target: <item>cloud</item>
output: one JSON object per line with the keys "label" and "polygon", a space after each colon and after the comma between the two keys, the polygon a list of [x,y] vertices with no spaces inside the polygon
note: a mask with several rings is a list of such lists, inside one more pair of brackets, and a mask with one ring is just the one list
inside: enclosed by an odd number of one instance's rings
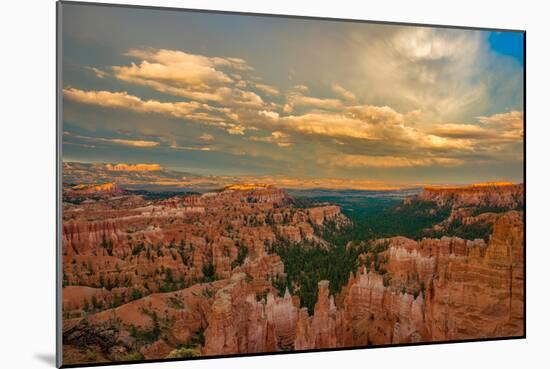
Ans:
{"label": "cloud", "polygon": [[385,145],[389,148],[407,145],[408,149],[418,148],[443,150],[444,149],[469,150],[471,146],[470,142],[466,140],[442,137],[426,133],[405,124],[403,115],[388,107],[356,106],[349,109],[350,114],[345,114],[318,112],[301,115],[281,117],[277,122],[287,129],[307,134],[311,134],[343,139],[359,139],[377,142],[379,147]]}
{"label": "cloud", "polygon": [[481,116],[477,117],[480,123],[492,129],[495,129],[500,132],[500,137],[505,139],[516,140],[523,140],[524,134],[524,116],[522,112],[518,111],[511,111],[504,113],[500,113],[489,116]]}
{"label": "cloud", "polygon": [[159,142],[154,141],[140,140],[121,139],[115,138],[111,138],[95,137],[78,135],[70,136],[81,140],[90,141],[104,143],[114,144],[119,145],[140,148],[150,148],[158,146]]}
{"label": "cloud", "polygon": [[203,133],[199,138],[203,141],[210,141],[214,140],[214,136],[210,134],[206,133]]}
{"label": "cloud", "polygon": [[67,145],[74,146],[90,148],[94,148],[98,147],[96,145],[80,143],[74,142],[66,141],[62,143],[64,144],[62,145]]}
{"label": "cloud", "polygon": [[[364,140],[371,143],[371,148],[378,150],[378,154],[385,152],[400,152],[415,150],[424,150],[427,156],[447,151],[468,153],[474,151],[474,141],[488,134],[487,130],[478,126],[463,124],[445,124],[435,125],[431,131],[423,131],[409,124],[407,120],[410,115],[401,113],[388,106],[360,105],[346,106],[338,99],[339,112],[316,110],[300,115],[282,116],[275,111],[263,110],[256,110],[256,116],[268,118],[262,122],[266,127],[277,127],[269,137],[252,136],[251,141],[274,143],[281,147],[288,147],[292,145],[287,132],[297,132],[303,135],[316,135],[329,137],[337,140],[336,145],[345,151],[349,140]],[[68,87],[64,92],[65,97],[78,102],[113,108],[122,108],[145,113],[159,113],[182,118],[204,121],[224,129],[231,135],[244,136],[246,130],[256,129],[245,119],[248,125],[227,123],[223,117],[211,114],[211,110],[219,111],[204,104],[193,102],[162,102],[154,100],[143,100],[126,92],[84,91]],[[505,133],[501,138],[512,136],[522,119],[517,113],[511,113],[478,118],[481,124],[498,126]],[[395,158],[400,156],[389,156],[385,162],[393,165],[383,164],[389,167],[406,166],[412,163],[424,166],[435,163],[443,165],[442,161],[418,159],[406,161]],[[362,157],[349,157],[345,162],[349,165],[378,166],[380,156]],[[159,144],[155,141],[109,139],[111,143],[137,147],[151,147]],[[295,101],[305,99],[315,105],[328,100],[302,96],[294,96]],[[201,140],[208,141],[208,136],[201,136]],[[181,148],[172,146],[177,149],[189,149],[190,147]]]}
{"label": "cloud", "polygon": [[108,142],[122,145],[127,146],[136,147],[149,148],[158,146],[159,144],[158,142],[141,140],[137,140],[117,139],[110,139],[100,138],[102,139],[97,139],[104,142]]}
{"label": "cloud", "polygon": [[[523,136],[523,114],[516,110],[495,114],[503,106],[519,109],[508,91],[516,91],[522,79],[505,78],[503,70],[516,77],[518,71],[505,63],[496,69],[482,33],[417,27],[386,27],[382,33],[379,26],[365,28],[365,32],[354,32],[351,25],[349,34],[343,31],[341,40],[346,41],[331,51],[352,48],[358,52],[346,54],[346,66],[327,74],[323,62],[310,64],[300,70],[299,63],[290,68],[295,82],[311,83],[311,88],[303,84],[297,84],[285,90],[285,83],[275,86],[257,81],[272,80],[273,76],[254,76],[256,72],[245,59],[194,54],[181,50],[153,49],[132,49],[123,55],[131,58],[126,65],[88,69],[99,78],[114,78],[129,84],[147,87],[170,97],[146,99],[125,92],[89,91],[68,87],[63,90],[66,99],[84,104],[143,113],[152,113],[208,124],[221,130],[215,150],[240,145],[247,140],[252,150],[241,147],[235,150],[250,152],[267,148],[262,143],[294,148],[288,151],[300,151],[300,159],[311,165],[313,171],[359,168],[453,167],[466,164],[476,165],[483,160],[498,160],[516,155]],[[211,134],[191,133],[197,143],[180,146],[169,139],[157,139],[162,144],[176,150],[212,150],[207,144],[215,139]],[[151,147],[160,143],[153,141],[107,139],[102,142],[137,147]],[[296,160],[278,152],[273,158],[290,162]],[[338,61],[342,54],[326,52]]]}
{"label": "cloud", "polygon": [[[128,83],[146,86],[160,92],[201,102],[213,102],[227,106],[257,108],[264,107],[265,103],[259,95],[252,91],[244,90],[248,84],[239,73],[251,73],[254,69],[241,58],[221,57],[212,57],[189,53],[179,50],[157,49],[131,49],[123,55],[140,60],[123,66],[111,66],[109,72],[95,68],[96,74],[101,73],[102,77],[109,75],[117,79]],[[278,92],[274,87],[263,84],[253,84],[259,89],[268,94],[277,94]]]}
{"label": "cloud", "polygon": [[410,158],[406,157],[384,156],[354,155],[338,155],[329,158],[328,164],[332,166],[351,168],[369,167],[372,168],[395,168],[418,167],[432,166],[436,165],[441,166],[456,166],[464,163],[464,160],[449,158]]}
{"label": "cloud", "polygon": [[108,171],[158,171],[163,169],[159,164],[142,164],[144,163],[136,164],[131,164],[119,163],[117,164],[106,164],[105,167]]}
{"label": "cloud", "polygon": [[97,78],[102,79],[108,76],[109,74],[106,72],[97,68],[93,67],[87,67],[85,68],[93,72]]}
{"label": "cloud", "polygon": [[292,146],[292,142],[290,142],[289,137],[290,139],[289,135],[283,132],[279,131],[273,131],[270,136],[262,136],[264,137],[256,136],[252,136],[251,135],[250,140],[260,142],[264,142],[273,143],[280,147],[288,147]]}
{"label": "cloud", "polygon": [[266,84],[257,83],[256,82],[255,87],[266,94],[275,96],[279,95],[279,90],[276,88],[272,86],[270,86]]}
{"label": "cloud", "polygon": [[137,96],[131,95],[126,92],[94,91],[86,91],[70,87],[63,90],[64,97],[68,99],[76,102],[104,107],[124,109],[132,110],[137,112],[146,113],[159,113],[172,115],[176,117],[182,117],[194,112],[196,110],[201,108],[201,105],[197,103],[180,102],[176,103],[166,103],[155,100],[143,100]]}
{"label": "cloud", "polygon": [[158,50],[150,49],[132,49],[123,55],[143,60],[138,64],[133,63],[129,66],[113,66],[112,68],[118,77],[131,80],[136,79],[151,80],[169,82],[175,85],[188,86],[198,89],[209,89],[211,84],[223,84],[234,81],[225,73],[215,68],[225,66],[242,65],[244,62],[240,60],[236,63],[226,58],[208,57],[200,55],[190,54],[183,51],[162,49]]}
{"label": "cloud", "polygon": [[301,94],[305,93],[309,91],[309,87],[305,85],[301,84],[297,84],[299,85],[295,85],[289,90],[292,92],[301,93]]}
{"label": "cloud", "polygon": [[335,83],[331,85],[331,87],[332,91],[339,95],[339,96],[345,100],[350,101],[356,101],[357,97],[351,92],[347,90],[338,84]]}
{"label": "cloud", "polygon": [[517,142],[523,140],[523,113],[518,111],[512,111],[510,112],[500,113],[489,116],[482,116],[476,117],[479,123],[471,124],[439,124],[434,127],[431,132],[439,136],[446,137],[464,139],[477,140],[486,144],[490,144],[496,142]]}
{"label": "cloud", "polygon": [[245,133],[245,127],[238,125],[233,125],[227,129],[227,132],[232,135],[244,135]]}
{"label": "cloud", "polygon": [[334,137],[344,137],[366,139],[373,139],[372,134],[368,131],[368,127],[360,120],[348,117],[346,115],[334,113],[309,113],[302,115],[290,116],[286,116],[279,119],[279,123],[287,129],[297,131],[306,134],[313,134]]}
{"label": "cloud", "polygon": [[489,108],[515,106],[521,102],[521,97],[508,91],[522,91],[522,78],[518,66],[509,60],[492,54],[485,38],[487,34],[483,32],[467,32],[463,30],[402,26],[404,27],[386,27],[383,31],[355,32],[346,47],[355,47],[362,51],[349,61],[348,68],[357,81],[347,81],[349,86],[353,87],[359,97],[366,101],[382,102],[401,111],[422,110],[424,119],[435,122],[468,120]]}
{"label": "cloud", "polygon": [[174,141],[170,146],[171,149],[175,150],[194,151],[213,151],[212,147],[206,146],[197,145],[193,146],[181,146],[179,145]]}
{"label": "cloud", "polygon": [[270,119],[271,120],[277,121],[279,118],[279,113],[273,111],[269,111],[263,110],[258,112],[259,115]]}
{"label": "cloud", "polygon": [[473,149],[473,145],[472,141],[466,139],[448,138],[430,134],[419,133],[415,136],[417,136],[417,147],[434,150],[441,152],[450,150],[465,151],[469,151]]}
{"label": "cloud", "polygon": [[493,133],[484,128],[474,124],[440,124],[435,127],[431,132],[436,135],[441,137],[445,137],[465,139],[480,139],[487,138],[493,136]]}
{"label": "cloud", "polygon": [[287,98],[287,107],[285,111],[289,112],[297,108],[305,107],[308,108],[314,108],[326,110],[337,110],[341,109],[345,106],[341,101],[337,99],[325,98],[320,98],[308,96],[304,96],[299,94],[290,94]]}
{"label": "cloud", "polygon": [[387,106],[381,106],[363,105],[361,106],[352,106],[347,108],[348,111],[352,113],[352,115],[368,123],[377,125],[378,124],[400,125],[404,124],[405,120],[403,114],[397,112],[393,109]]}
{"label": "cloud", "polygon": [[128,110],[140,113],[154,113],[167,115],[178,118],[184,118],[188,120],[211,122],[222,122],[226,119],[219,115],[213,114],[223,114],[228,116],[225,111],[203,104],[195,102],[161,102],[157,100],[144,100],[136,96],[128,94],[127,92],[93,91],[94,90],[86,91],[70,87],[63,90],[64,97],[69,100],[84,104],[93,105],[103,107]]}

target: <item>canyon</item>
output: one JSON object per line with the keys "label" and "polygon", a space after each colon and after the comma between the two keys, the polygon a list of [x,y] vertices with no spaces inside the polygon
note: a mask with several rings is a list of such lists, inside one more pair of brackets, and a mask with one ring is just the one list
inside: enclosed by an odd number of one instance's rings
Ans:
{"label": "canyon", "polygon": [[[317,349],[520,336],[524,336],[524,185],[501,183],[450,188],[426,188],[419,194],[406,198],[396,209],[428,204],[429,211],[448,210],[449,217],[429,228],[439,237],[380,237],[373,239],[348,239],[355,224],[337,204],[323,202],[301,203],[281,189],[265,184],[236,184],[201,193],[149,198],[115,183],[90,183],[83,185],[65,184],[62,233],[63,255],[63,342],[65,363],[124,361]],[[319,265],[319,271],[309,276],[304,255],[345,255],[344,262]],[[487,231],[487,238],[460,238],[449,233],[457,224],[466,229],[483,224]]]}

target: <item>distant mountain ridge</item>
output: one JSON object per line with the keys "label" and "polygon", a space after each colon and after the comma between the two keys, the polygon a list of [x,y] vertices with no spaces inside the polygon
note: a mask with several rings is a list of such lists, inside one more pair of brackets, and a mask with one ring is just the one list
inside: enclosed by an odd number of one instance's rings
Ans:
{"label": "distant mountain ridge", "polygon": [[223,188],[229,186],[274,186],[295,192],[303,191],[299,196],[312,197],[339,194],[348,196],[367,195],[370,190],[372,196],[377,196],[382,193],[391,193],[397,198],[403,198],[419,193],[423,187],[425,191],[432,191],[447,192],[457,190],[503,187],[515,185],[507,182],[497,182],[477,184],[466,186],[428,186],[421,184],[388,183],[376,180],[343,179],[327,178],[294,178],[277,175],[250,176],[246,175],[239,176],[227,175],[204,175],[183,171],[168,169],[158,164],[146,163],[131,164],[127,163],[97,163],[63,162],[63,183],[72,185],[79,184],[93,184],[113,182],[129,190],[166,191],[189,191],[206,192]]}

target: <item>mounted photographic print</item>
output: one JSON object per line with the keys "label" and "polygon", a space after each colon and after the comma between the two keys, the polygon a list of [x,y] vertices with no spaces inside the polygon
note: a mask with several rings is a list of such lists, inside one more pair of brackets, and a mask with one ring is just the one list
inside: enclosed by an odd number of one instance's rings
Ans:
{"label": "mounted photographic print", "polygon": [[284,353],[525,337],[525,182],[524,119],[525,31],[485,29],[70,2],[59,2],[58,11],[58,364],[63,367]]}

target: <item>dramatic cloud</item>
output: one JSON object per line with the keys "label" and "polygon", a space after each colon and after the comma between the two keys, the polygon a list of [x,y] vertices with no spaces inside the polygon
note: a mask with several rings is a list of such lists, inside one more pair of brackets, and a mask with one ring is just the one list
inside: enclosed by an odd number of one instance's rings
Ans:
{"label": "dramatic cloud", "polygon": [[466,32],[459,30],[413,27],[387,27],[381,32],[355,33],[350,45],[365,51],[355,60],[350,61],[350,68],[357,74],[357,78],[364,86],[350,84],[358,90],[357,95],[369,101],[381,101],[399,110],[407,111],[421,109],[425,118],[433,121],[466,120],[493,105],[509,106],[517,104],[516,95],[495,93],[499,90],[521,91],[522,79],[517,67],[510,61],[503,58],[499,59],[497,69],[495,56],[489,52],[485,40],[486,32]]}
{"label": "dramatic cloud", "polygon": [[[139,65],[132,63],[131,66],[116,66],[112,67],[118,77],[123,79],[150,80],[169,82],[176,85],[187,86],[205,90],[210,88],[212,84],[223,84],[234,81],[229,76],[216,68],[220,66],[231,66],[235,63],[225,58],[212,58],[200,55],[195,55],[180,51],[175,50],[131,49],[124,55],[143,60]],[[239,65],[245,63],[240,60]]]}
{"label": "dramatic cloud", "polygon": [[334,137],[342,137],[366,139],[373,139],[373,135],[369,131],[368,126],[360,120],[348,117],[342,114],[314,113],[309,113],[298,116],[287,116],[279,119],[279,124],[290,130],[292,130],[307,134],[313,134]]}
{"label": "dramatic cloud", "polygon": [[[243,89],[247,84],[235,71],[241,73],[247,73],[254,70],[243,59],[223,57],[211,57],[188,53],[179,50],[155,49],[132,49],[123,55],[139,60],[138,64],[133,62],[127,66],[111,66],[110,69],[114,78],[128,83],[147,86],[160,92],[192,100],[204,102],[213,102],[227,106],[259,108],[265,105],[261,97],[255,92]],[[263,84],[255,84],[256,88],[266,93],[274,95],[279,93],[274,87]],[[107,71],[94,68],[96,74],[101,73],[102,77],[109,75]]]}
{"label": "dramatic cloud", "polygon": [[523,140],[524,133],[523,130],[523,113],[516,111],[510,111],[512,112],[500,113],[489,116],[484,116],[476,117],[479,123],[465,124],[440,124],[435,126],[431,132],[437,135],[444,137],[477,140],[483,140],[487,145],[496,142],[519,142]]}
{"label": "dramatic cloud", "polygon": [[[340,114],[316,112],[297,116],[288,116],[278,119],[277,123],[287,129],[307,134],[321,135],[341,139],[359,139],[377,142],[380,147],[384,145],[390,148],[396,146],[405,147],[412,149],[416,148],[440,150],[450,149],[457,150],[470,150],[471,142],[463,139],[448,137],[443,137],[426,133],[405,124],[403,116],[392,109],[387,107],[361,106],[349,107],[350,114]],[[340,145],[344,143],[340,141]]]}
{"label": "dramatic cloud", "polygon": [[[276,39],[279,35],[288,35],[286,28],[269,35],[276,38],[267,48],[254,39],[234,39],[235,47],[194,43],[191,38],[181,36],[185,50],[170,50],[165,48],[128,48],[128,45],[142,45],[142,41],[117,45],[117,54],[103,65],[83,66],[83,79],[70,80],[63,91],[69,126],[74,125],[73,136],[66,143],[72,145],[103,146],[99,144],[116,145],[113,151],[124,152],[124,147],[151,148],[146,152],[159,154],[149,160],[167,165],[176,165],[173,159],[166,156],[167,150],[197,151],[188,155],[171,153],[178,158],[177,165],[216,170],[234,168],[243,172],[282,173],[288,170],[300,171],[299,176],[353,176],[366,179],[367,172],[379,173],[387,179],[400,178],[401,173],[422,173],[435,177],[441,173],[456,177],[472,172],[472,177],[498,166],[503,173],[514,172],[514,178],[520,178],[523,133],[521,66],[510,58],[492,52],[487,32],[374,24],[334,24],[334,32],[320,38],[309,33],[294,33],[281,44]],[[141,114],[116,114],[118,122],[103,122],[101,137],[77,136],[74,132],[93,132],[94,109],[116,109]],[[157,138],[146,134],[153,125]],[[90,78],[96,78],[96,85],[87,85]],[[361,168],[375,168],[376,171],[361,171]],[[93,108],[80,109],[79,103]],[[265,56],[277,58],[266,62]],[[418,171],[401,170],[418,167]],[[413,179],[416,174],[403,174]]]}
{"label": "dramatic cloud", "polygon": [[489,116],[479,116],[478,118],[479,122],[491,129],[495,129],[500,132],[500,137],[504,139],[517,140],[522,140],[524,136],[524,120],[523,113],[519,111],[511,111],[511,112],[496,114]]}
{"label": "dramatic cloud", "polygon": [[137,96],[131,95],[126,92],[94,91],[86,91],[74,88],[65,88],[62,93],[66,99],[80,103],[104,107],[128,110],[141,113],[155,113],[169,115],[173,117],[199,121],[214,122],[223,122],[225,118],[211,114],[218,112],[224,113],[224,111],[196,102],[161,102],[157,100],[143,100]]}
{"label": "dramatic cloud", "polygon": [[73,88],[65,88],[63,91],[64,97],[70,100],[85,104],[96,105],[103,107],[126,109],[144,113],[159,113],[172,115],[176,117],[182,117],[192,113],[196,110],[201,108],[201,104],[184,102],[174,103],[167,103],[154,100],[143,100],[136,96],[131,95],[126,92],[92,91],[86,91]]}
{"label": "dramatic cloud", "polygon": [[386,105],[381,107],[377,106],[363,105],[365,106],[353,106],[346,109],[351,112],[353,116],[371,124],[377,124],[400,125],[404,124],[404,116]]}
{"label": "dramatic cloud", "polygon": [[486,129],[474,124],[442,124],[436,126],[432,131],[435,135],[445,137],[465,139],[480,139],[490,137],[492,136],[492,133]]}

